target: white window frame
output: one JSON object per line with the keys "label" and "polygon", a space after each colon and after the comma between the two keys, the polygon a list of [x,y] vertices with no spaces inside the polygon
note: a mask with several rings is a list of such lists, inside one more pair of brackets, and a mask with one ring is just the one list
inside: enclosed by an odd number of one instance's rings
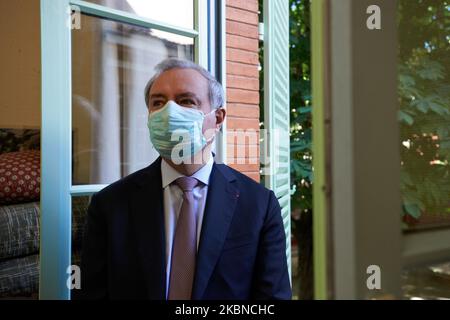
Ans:
{"label": "white window frame", "polygon": [[[193,38],[195,42],[195,61],[207,69],[210,56],[208,44],[209,20],[209,0],[194,0],[194,29],[189,29],[150,19],[141,17],[134,14],[79,0],[41,0],[41,47],[42,81],[41,166],[40,269],[39,294],[40,299],[70,299],[70,290],[67,284],[70,276],[71,254],[71,196],[91,195],[106,186],[100,184],[72,185],[71,166],[71,129],[72,125],[71,68],[71,39],[70,16],[71,8],[75,8],[83,13],[124,23],[128,23],[147,28],[151,28]],[[224,153],[224,144],[219,143],[218,151],[221,157]],[[224,1],[219,1],[221,7]]]}

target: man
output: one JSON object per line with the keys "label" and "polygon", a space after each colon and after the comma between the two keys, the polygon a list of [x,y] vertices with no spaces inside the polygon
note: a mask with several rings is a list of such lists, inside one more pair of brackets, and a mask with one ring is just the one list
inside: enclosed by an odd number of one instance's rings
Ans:
{"label": "man", "polygon": [[151,165],[112,184],[93,196],[89,208],[82,255],[81,276],[81,289],[72,292],[76,298],[141,299],[291,299],[291,291],[285,252],[285,237],[279,204],[273,193],[244,175],[223,164],[215,164],[211,150],[212,143],[225,118],[223,87],[203,68],[189,61],[169,59],[157,65],[155,75],[146,86],[145,99],[149,113],[148,124],[152,143],[161,156]]}

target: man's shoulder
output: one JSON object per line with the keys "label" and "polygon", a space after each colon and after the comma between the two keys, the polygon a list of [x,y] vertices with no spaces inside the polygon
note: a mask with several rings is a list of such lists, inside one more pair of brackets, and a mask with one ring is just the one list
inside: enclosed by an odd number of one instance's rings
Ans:
{"label": "man's shoulder", "polygon": [[252,221],[258,216],[265,217],[267,213],[280,208],[278,201],[273,191],[266,188],[263,184],[256,181],[250,177],[224,164],[218,164],[216,168],[225,174],[228,178],[230,182],[237,190],[239,194],[238,208],[239,212],[239,217],[243,219],[251,219],[249,220],[242,220],[245,221]]}
{"label": "man's shoulder", "polygon": [[256,181],[250,177],[225,164],[216,164],[217,168],[221,171],[226,175],[232,177],[236,179],[241,190],[244,191],[249,192],[255,195],[262,195],[267,196],[272,192],[262,184]]}

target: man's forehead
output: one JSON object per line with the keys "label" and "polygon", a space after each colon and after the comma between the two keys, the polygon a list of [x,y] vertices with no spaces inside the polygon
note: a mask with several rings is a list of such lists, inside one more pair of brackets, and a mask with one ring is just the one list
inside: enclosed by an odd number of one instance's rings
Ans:
{"label": "man's forehead", "polygon": [[179,68],[174,68],[163,72],[156,78],[151,89],[152,93],[155,89],[167,87],[176,88],[192,88],[203,89],[207,87],[208,83],[207,79],[199,72],[195,69]]}

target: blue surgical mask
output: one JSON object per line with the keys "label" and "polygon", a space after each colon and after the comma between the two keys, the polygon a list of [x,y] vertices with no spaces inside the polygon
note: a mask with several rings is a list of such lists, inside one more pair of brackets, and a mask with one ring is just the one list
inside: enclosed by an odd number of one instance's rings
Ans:
{"label": "blue surgical mask", "polygon": [[148,127],[152,144],[163,158],[170,159],[177,164],[183,162],[188,163],[192,158],[196,154],[204,148],[208,142],[203,134],[203,123],[206,115],[202,112],[198,110],[181,106],[170,100],[160,109],[149,114],[148,121]]}

